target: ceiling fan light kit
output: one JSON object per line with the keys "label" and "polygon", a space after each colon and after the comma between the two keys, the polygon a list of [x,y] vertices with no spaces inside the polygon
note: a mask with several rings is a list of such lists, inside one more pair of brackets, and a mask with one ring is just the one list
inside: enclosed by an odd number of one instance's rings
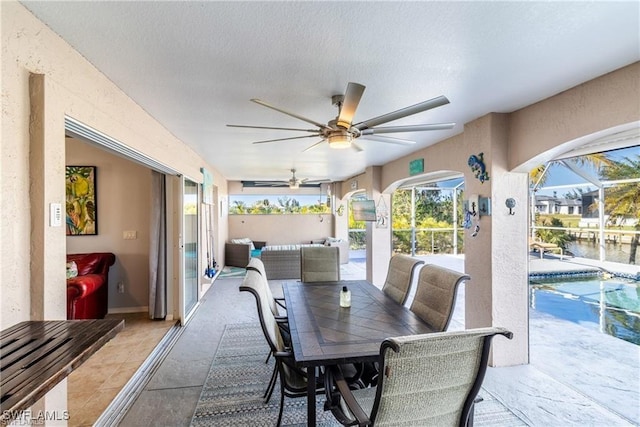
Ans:
{"label": "ceiling fan light kit", "polygon": [[414,141],[385,137],[372,137],[377,134],[427,131],[452,129],[456,123],[427,124],[376,128],[376,126],[448,104],[450,102],[444,95],[354,124],[353,120],[356,110],[366,86],[349,81],[344,95],[332,95],[332,104],[338,107],[338,115],[335,119],[328,121],[326,125],[289,111],[271,105],[259,99],[250,99],[254,103],[274,110],[307,123],[315,125],[318,129],[302,129],[279,127],[243,125],[226,125],[230,127],[236,127],[260,129],[286,130],[311,133],[311,135],[274,139],[252,142],[256,144],[314,137],[322,139],[302,151],[308,151],[327,141],[330,148],[342,149],[351,147],[357,151],[363,150],[353,141],[361,137],[379,142],[406,145],[416,144]]}
{"label": "ceiling fan light kit", "polygon": [[336,149],[342,149],[349,148],[351,145],[353,137],[349,132],[345,130],[346,131],[338,131],[332,132],[327,138],[330,147]]}

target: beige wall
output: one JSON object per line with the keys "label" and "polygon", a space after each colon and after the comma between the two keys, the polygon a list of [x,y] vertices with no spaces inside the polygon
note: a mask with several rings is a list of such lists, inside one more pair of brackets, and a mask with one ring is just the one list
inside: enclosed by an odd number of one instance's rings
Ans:
{"label": "beige wall", "polygon": [[319,239],[334,236],[332,214],[312,215],[291,214],[287,215],[229,215],[229,239],[248,237],[253,240],[265,241],[270,245],[309,243],[312,239]]}
{"label": "beige wall", "polygon": [[[158,123],[80,55],[17,2],[3,0],[1,4],[2,66],[2,130],[0,183],[2,187],[0,205],[3,209],[1,236],[1,277],[0,328],[4,329],[18,322],[32,318],[62,318],[65,314],[65,233],[63,227],[49,227],[47,214],[49,203],[64,203],[64,115],[69,116],[101,132],[201,183],[200,167],[206,167],[212,172],[221,198],[227,195],[226,179],[210,165]],[[218,253],[222,253],[226,239],[227,219],[221,216],[218,220],[219,232],[216,241]],[[30,80],[31,75],[40,75]]]}
{"label": "beige wall", "polygon": [[616,128],[631,125],[638,128],[640,117],[640,62],[637,62],[617,70],[512,113],[510,119],[509,170],[518,169],[525,172],[559,154],[593,140],[604,131],[609,133]]}
{"label": "beige wall", "polygon": [[[151,171],[147,168],[118,156],[111,154],[92,145],[67,137],[66,152],[66,165],[96,166],[98,222],[98,234],[94,236],[66,236],[67,253],[110,252],[116,254],[116,261],[109,271],[109,312],[125,312],[146,311],[148,306],[149,272]],[[123,240],[123,231],[136,231],[136,240]],[[118,282],[124,283],[125,292],[121,294],[116,291]]]}
{"label": "beige wall", "polygon": [[[270,245],[307,243],[312,240],[335,236],[335,228],[332,214],[308,215],[292,214],[288,215],[228,215],[228,239],[242,238],[246,237],[259,241],[265,241]],[[318,195],[324,202],[327,192],[327,185],[323,184],[320,188],[301,187],[297,189],[290,189],[286,187],[253,187],[243,188],[242,183],[238,181],[228,181],[228,190],[230,195],[264,195],[281,196],[286,195],[293,198],[297,195]],[[228,212],[228,203],[223,207],[223,211]]]}

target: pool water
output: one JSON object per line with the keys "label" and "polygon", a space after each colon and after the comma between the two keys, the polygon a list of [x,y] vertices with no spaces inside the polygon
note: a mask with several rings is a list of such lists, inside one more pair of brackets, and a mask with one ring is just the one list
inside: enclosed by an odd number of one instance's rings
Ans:
{"label": "pool water", "polygon": [[557,279],[552,278],[530,279],[530,307],[535,310],[577,323],[635,344],[640,345],[640,282],[629,279],[614,277],[593,276],[572,279],[565,277]]}

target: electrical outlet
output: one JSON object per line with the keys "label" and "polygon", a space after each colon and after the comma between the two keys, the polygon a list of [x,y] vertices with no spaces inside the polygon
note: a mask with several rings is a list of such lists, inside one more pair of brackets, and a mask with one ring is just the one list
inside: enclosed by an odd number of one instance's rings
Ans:
{"label": "electrical outlet", "polygon": [[124,293],[124,282],[121,281],[117,283],[117,289],[118,293]]}

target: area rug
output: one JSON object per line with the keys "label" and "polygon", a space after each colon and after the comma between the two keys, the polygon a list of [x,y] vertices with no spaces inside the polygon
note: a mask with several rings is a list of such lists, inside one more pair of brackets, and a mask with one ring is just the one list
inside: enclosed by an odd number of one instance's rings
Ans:
{"label": "area rug", "polygon": [[[268,348],[259,324],[227,324],[191,421],[192,427],[209,426],[274,426],[278,417],[280,391],[277,385],[269,404],[264,404],[262,397],[273,369],[273,358],[265,364]],[[480,394],[484,400],[476,405],[475,426],[522,426],[527,425],[483,389]],[[306,398],[285,398],[282,426],[306,426]],[[323,411],[324,396],[318,396],[317,405],[317,426],[339,426],[330,412]]]}

